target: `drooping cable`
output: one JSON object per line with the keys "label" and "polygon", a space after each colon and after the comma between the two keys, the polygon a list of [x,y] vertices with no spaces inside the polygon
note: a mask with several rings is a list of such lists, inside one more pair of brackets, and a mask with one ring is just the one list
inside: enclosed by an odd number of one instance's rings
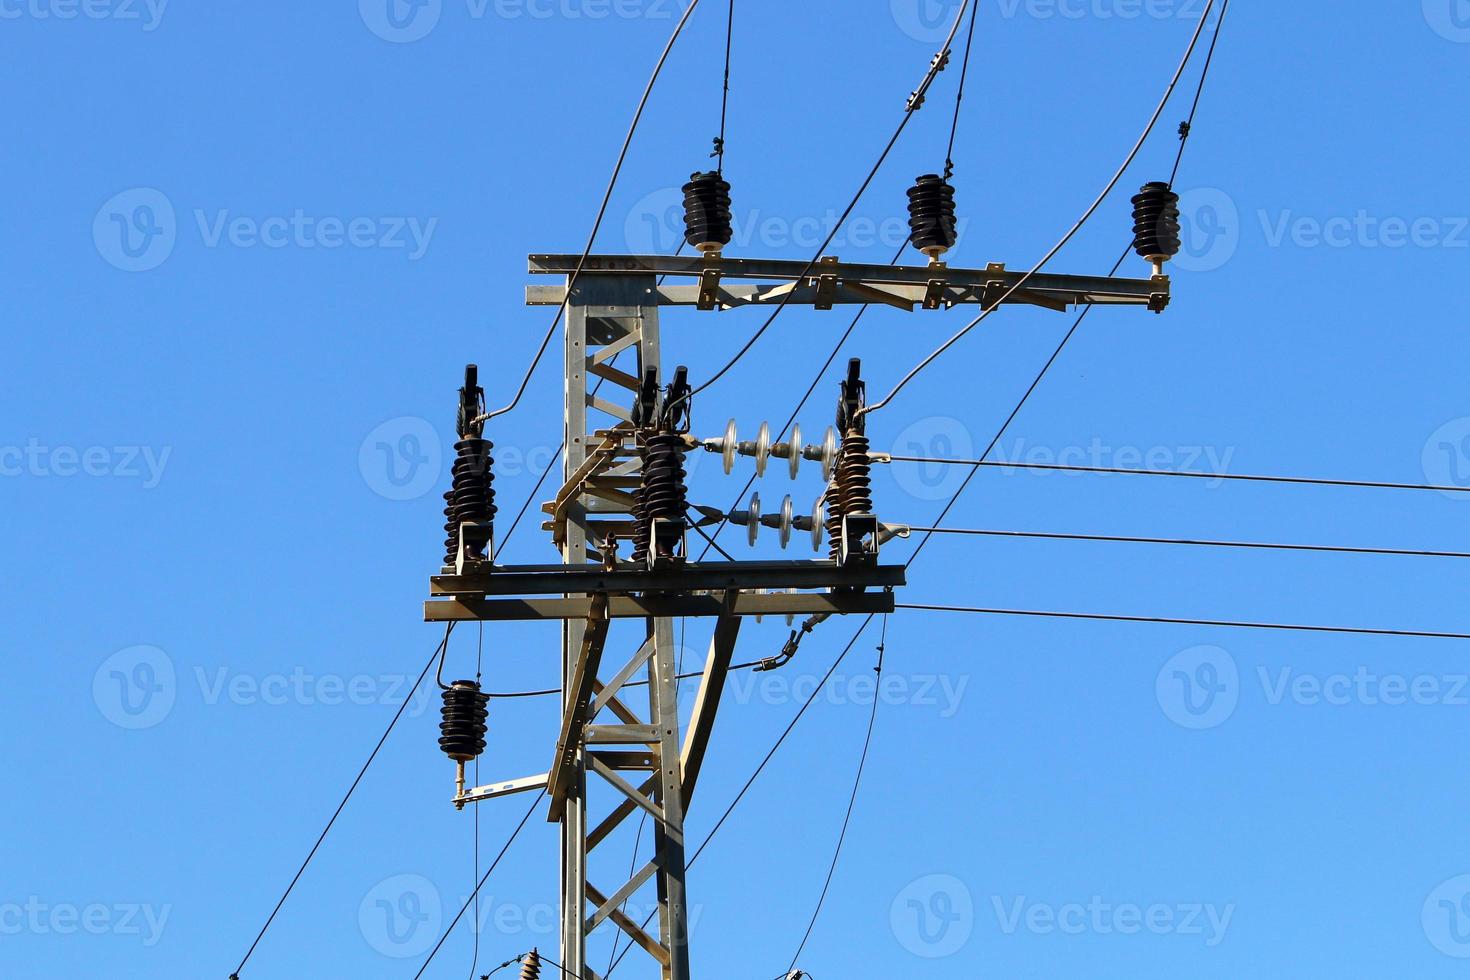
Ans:
{"label": "drooping cable", "polygon": [[895,608],[937,612],[1108,621],[1117,622],[1162,624],[1360,635],[1470,640],[1470,633],[1375,628],[1288,624],[1261,622],[1155,617],[1130,615],[988,608],[924,604],[899,603]]}
{"label": "drooping cable", "polygon": [[563,317],[577,281],[592,250],[634,136],[655,84],[674,45],[701,0],[689,0],[688,5],[669,38],[657,62],[640,100],[624,140],[586,245],[568,282],[564,296],[544,337],[512,400],[505,406],[485,414],[481,420],[489,420],[509,412],[515,408],[523,396]]}
{"label": "drooping cable", "polygon": [[314,857],[398,722],[442,652],[446,648],[455,624],[451,622],[446,628],[444,636],[424,666],[420,674],[333,813],[238,965],[230,976],[230,980],[239,980],[239,976]]}
{"label": "drooping cable", "polygon": [[974,37],[976,20],[979,7],[978,1],[971,9],[971,16],[954,106],[952,123],[946,153],[946,159],[943,177],[946,182],[954,175],[954,164],[953,157],[959,126],[961,109]]}
{"label": "drooping cable", "polygon": [[713,155],[717,158],[717,172],[723,175],[726,146],[726,131],[729,101],[735,0],[729,0],[727,22],[725,53],[719,134],[715,141],[715,151]]}
{"label": "drooping cable", "polygon": [[1065,235],[1027,273],[1022,276],[991,306],[958,331],[910,370],[881,400],[864,408],[861,413],[865,415],[886,407],[914,378],[990,316],[1037,274],[1064,248],[1096,212],[1116,187],[1140,152],[1156,126],[1176,88],[1195,50],[1216,0],[1209,0],[1184,54],[1161,99],[1137,141],[1104,189]]}

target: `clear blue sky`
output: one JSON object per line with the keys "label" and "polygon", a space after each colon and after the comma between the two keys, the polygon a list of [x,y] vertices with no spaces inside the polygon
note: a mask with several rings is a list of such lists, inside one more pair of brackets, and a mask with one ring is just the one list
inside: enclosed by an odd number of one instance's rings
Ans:
{"label": "clear blue sky", "polygon": [[[0,0],[8,140],[1,156],[6,339],[0,502],[6,515],[7,805],[0,855],[0,973],[9,978],[227,976],[437,640],[419,608],[441,548],[438,507],[458,373],[473,359],[498,403],[526,365],[551,313],[521,305],[526,253],[581,248],[635,100],[679,10],[676,0],[439,0],[391,19],[384,4]],[[1470,709],[1465,643],[908,613],[889,622],[886,689],[865,780],[834,887],[800,964],[817,977],[1454,977],[1470,949],[1463,740]],[[1470,483],[1464,280],[1470,253],[1461,104],[1470,52],[1470,10],[1462,0],[1388,4],[1235,4],[1182,176],[1188,241],[1167,315],[1113,309],[1090,316],[999,448],[1004,457],[1388,480]],[[1176,63],[1204,0],[984,0],[956,164],[964,231],[953,263],[1030,266],[1087,205],[1131,145]],[[739,6],[727,169],[736,191],[737,254],[807,258],[895,125],[953,3],[744,0]],[[1465,631],[1470,570],[1455,561],[946,538],[925,549],[904,595],[911,601]],[[244,974],[248,979],[412,976],[421,950],[470,889],[470,815],[454,812],[432,704],[412,708]],[[704,978],[774,977],[788,965],[823,881],[866,726],[876,634],[867,634],[691,874],[696,967]],[[950,515],[956,526],[1470,550],[1466,502],[1438,494],[986,472]],[[1005,311],[967,339],[870,424],[876,448],[967,454],[983,448],[1072,320],[1047,311]],[[598,242],[604,251],[671,250],[670,191],[705,163],[715,119],[724,5],[704,0],[652,98]],[[693,842],[704,835],[856,625],[829,622],[784,673],[734,682],[689,825]],[[793,309],[728,377],[694,404],[701,433],[784,418],[850,317]],[[487,887],[481,969],[535,945],[555,949],[556,833],[537,816]],[[942,165],[955,72],[943,76],[832,252],[886,262],[909,181]],[[514,512],[560,437],[560,383],[548,364],[517,412],[497,422],[503,513]],[[1129,237],[1127,193],[1169,171],[1181,98],[1116,195],[1054,264],[1056,271],[1104,273]],[[881,391],[966,316],[872,311],[850,344]],[[484,778],[541,772],[554,745],[555,706],[544,700],[494,706]],[[556,634],[545,627],[493,627],[484,636],[486,686],[500,691],[555,683]],[[756,326],[758,312],[668,315],[665,356],[706,377]],[[953,476],[914,469],[878,473],[880,516],[927,524]],[[808,506],[822,486],[813,473],[767,476],[761,496]],[[693,476],[695,500],[725,506],[740,486],[707,458]],[[525,809],[517,799],[482,808],[482,844],[492,852]],[[742,634],[741,659],[776,653],[786,626],[767,620]],[[430,975],[468,976],[471,936],[461,927]],[[529,523],[511,541],[512,561],[551,561],[552,549]],[[800,418],[808,434],[830,422],[835,371]],[[474,630],[461,630],[450,652],[455,677],[473,670]],[[632,856],[625,837],[611,842],[605,881]],[[699,656],[708,626],[690,624],[687,646]],[[635,957],[617,975],[649,976]]]}

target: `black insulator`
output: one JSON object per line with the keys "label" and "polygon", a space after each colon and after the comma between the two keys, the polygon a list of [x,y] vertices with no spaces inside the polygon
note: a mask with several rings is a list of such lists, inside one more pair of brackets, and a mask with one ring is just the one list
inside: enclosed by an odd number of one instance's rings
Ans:
{"label": "black insulator", "polygon": [[[685,482],[685,455],[687,448],[683,437],[676,433],[664,431],[646,436],[641,442],[642,479],[633,510],[635,522],[633,561],[646,560],[650,550],[653,523],[657,520],[676,523],[681,529],[684,525],[687,507],[687,488]],[[656,544],[659,557],[672,557],[676,538],[670,537]]]}
{"label": "black insulator", "polygon": [[843,438],[833,479],[827,493],[827,515],[825,524],[829,541],[829,554],[834,560],[840,557],[843,519],[846,515],[873,514],[870,444],[866,436],[855,431],[849,431]]}
{"label": "black insulator", "polygon": [[488,696],[482,692],[477,682],[459,679],[442,692],[440,748],[449,758],[457,762],[466,762],[477,758],[485,749],[488,712]]}
{"label": "black insulator", "polygon": [[[446,564],[456,564],[460,525],[466,522],[491,524],[497,511],[493,481],[493,443],[482,438],[468,437],[455,443],[456,456],[452,468],[452,489],[446,496]],[[467,543],[466,558],[485,559],[489,535],[482,533]]]}
{"label": "black insulator", "polygon": [[1134,223],[1134,247],[1139,255],[1151,261],[1165,261],[1177,255],[1181,247],[1181,235],[1179,195],[1173,191],[1168,183],[1157,181],[1144,185],[1140,193],[1132,198]]}
{"label": "black insulator", "polygon": [[918,178],[914,186],[908,191],[911,238],[914,247],[935,258],[955,245],[957,238],[957,222],[953,187],[937,174],[926,174]]}
{"label": "black insulator", "polygon": [[694,173],[690,181],[683,186],[687,243],[703,251],[719,251],[733,239],[731,209],[730,185],[718,171]]}
{"label": "black insulator", "polygon": [[523,960],[520,980],[539,980],[541,973],[541,961],[538,951],[533,949]]}

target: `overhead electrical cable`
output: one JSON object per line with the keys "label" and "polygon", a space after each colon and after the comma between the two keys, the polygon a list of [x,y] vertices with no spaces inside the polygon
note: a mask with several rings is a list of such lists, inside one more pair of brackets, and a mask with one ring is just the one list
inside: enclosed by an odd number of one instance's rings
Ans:
{"label": "overhead electrical cable", "polygon": [[423,682],[447,645],[455,624],[451,623],[446,627],[444,636],[434,651],[355,778],[248,949],[239,964],[230,976],[230,980],[237,980],[259,944],[342,812]]}
{"label": "overhead electrical cable", "polygon": [[1161,624],[1360,635],[1470,640],[1470,633],[1446,632],[1415,630],[1292,624],[1263,622],[1157,617],[1132,615],[990,608],[926,604],[900,603],[895,608],[935,612],[1108,621],[1119,622]]}
{"label": "overhead electrical cable", "polygon": [[567,284],[564,296],[544,337],[512,400],[503,407],[485,414],[477,421],[486,421],[512,411],[521,400],[564,315],[577,281],[592,250],[618,180],[633,138],[657,80],[674,45],[701,0],[688,0],[688,5],[669,38],[657,62],[640,100],[622,145],[586,245]]}
{"label": "overhead electrical cable", "polygon": [[[856,193],[796,279],[805,279],[815,267],[843,225],[854,211],[914,115],[922,105],[934,80],[947,64],[952,44],[972,0],[963,0],[944,45],[934,58],[921,84],[910,97],[901,120]],[[674,403],[691,398],[715,384],[745,356],[789,305],[793,292],[787,291],[766,320],[728,361],[711,376]]]}
{"label": "overhead electrical cable", "polygon": [[1202,35],[1216,0],[1209,0],[1184,54],[1161,99],[1140,136],[1120,166],[1099,195],[1070,229],[1031,270],[1022,276],[991,306],[953,335],[916,365],[881,400],[862,409],[861,414],[866,415],[886,407],[914,378],[998,309],[1047,265],[1072,239],[1097,211],[1122,179],[1156,127],[1186,68]]}
{"label": "overhead electrical cable", "polygon": [[1470,552],[1351,546],[1334,546],[1286,543],[1174,538],[984,529],[976,529],[914,526],[908,529],[915,533],[1089,542],[1099,542],[1290,551],[1298,552],[1442,558],[1470,558]]}

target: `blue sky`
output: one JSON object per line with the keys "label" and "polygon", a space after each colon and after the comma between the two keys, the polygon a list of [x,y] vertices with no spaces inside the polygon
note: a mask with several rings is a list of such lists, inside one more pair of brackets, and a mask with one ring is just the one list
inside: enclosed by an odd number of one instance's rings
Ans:
{"label": "blue sky", "polygon": [[[0,492],[6,525],[9,785],[0,867],[0,973],[9,978],[227,976],[438,640],[419,608],[440,549],[438,500],[462,364],[478,361],[493,404],[509,395],[551,315],[522,305],[526,253],[581,248],[635,101],[683,0],[432,0],[426,5],[0,0],[10,137],[1,156],[6,354]],[[908,613],[892,617],[873,749],[833,890],[798,966],[831,977],[1454,977],[1470,953],[1470,853],[1461,842],[1470,789],[1456,760],[1470,708],[1463,643]],[[1234,4],[1181,177],[1187,238],[1167,314],[1106,310],[1090,316],[997,449],[1000,458],[1470,485],[1470,421],[1462,290],[1470,249],[1459,106],[1470,50],[1470,6],[1461,0],[1389,4]],[[1133,143],[1184,47],[1204,0],[984,0],[955,161],[963,230],[952,264],[1030,267],[1089,204]],[[882,148],[956,5],[932,0],[740,3],[726,171],[735,188],[736,254],[808,259]],[[1174,549],[1137,545],[941,538],[924,550],[903,596],[913,602],[1463,631],[1467,572],[1455,560]],[[432,704],[419,698],[243,974],[246,978],[408,976],[471,887],[471,815],[454,812]],[[876,633],[866,633],[691,874],[695,964],[702,977],[773,977],[788,965],[823,883],[872,702]],[[1470,550],[1463,500],[1427,493],[985,472],[950,514],[953,526]],[[967,338],[869,423],[876,449],[965,456],[983,449],[1072,321],[1049,311],[1006,310]],[[703,0],[654,93],[597,242],[603,251],[672,251],[671,201],[716,134],[723,4]],[[828,622],[783,673],[735,678],[689,822],[699,842],[857,626]],[[785,419],[850,316],[793,309],[693,410],[701,434]],[[481,967],[555,941],[556,833],[537,816],[485,889]],[[913,176],[941,168],[956,72],[945,73],[830,252],[887,262]],[[560,384],[548,364],[516,412],[495,422],[503,512],[516,510],[560,440]],[[1184,92],[1110,201],[1052,265],[1057,271],[1104,273],[1129,237],[1128,193],[1168,174]],[[880,393],[967,316],[873,310],[847,347]],[[556,707],[544,699],[493,705],[484,778],[541,772],[555,743]],[[495,626],[484,633],[486,687],[512,691],[555,683],[556,636],[545,627]],[[667,315],[665,356],[706,377],[745,341],[759,312]],[[877,507],[884,520],[928,524],[955,487],[956,471],[893,467],[877,473]],[[707,457],[691,478],[696,501],[726,506],[740,486]],[[492,853],[525,810],[516,799],[481,808],[482,846]],[[821,479],[767,475],[761,497],[809,508]],[[744,629],[738,659],[775,654],[787,627],[771,620]],[[471,936],[462,926],[428,975],[468,976]],[[510,541],[510,561],[552,561],[552,548],[529,522]],[[799,418],[809,435],[830,421],[835,369]],[[477,634],[461,629],[449,652],[455,677],[473,669]],[[629,836],[611,841],[605,879],[632,856]],[[709,626],[690,623],[685,645],[700,657]],[[649,975],[633,957],[615,975]]]}

